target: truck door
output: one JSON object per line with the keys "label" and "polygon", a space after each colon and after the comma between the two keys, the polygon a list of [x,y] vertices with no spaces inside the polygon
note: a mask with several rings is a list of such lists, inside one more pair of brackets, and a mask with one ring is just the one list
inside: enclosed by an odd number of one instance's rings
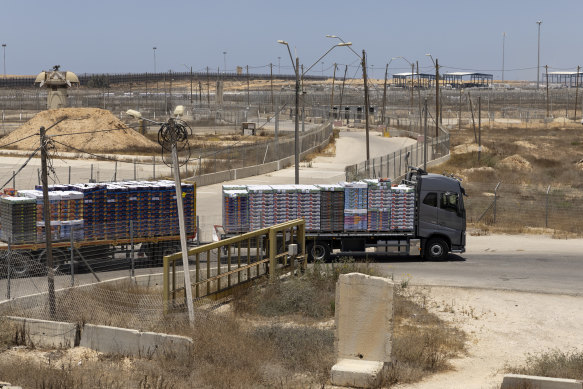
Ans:
{"label": "truck door", "polygon": [[460,203],[461,200],[458,193],[452,192],[443,192],[439,194],[439,207],[437,211],[437,221],[444,234],[448,235],[453,245],[457,245],[461,244],[461,231],[465,229],[464,219],[461,211],[462,207]]}
{"label": "truck door", "polygon": [[428,237],[438,228],[438,192],[421,192],[420,197],[421,199],[419,207],[419,237]]}

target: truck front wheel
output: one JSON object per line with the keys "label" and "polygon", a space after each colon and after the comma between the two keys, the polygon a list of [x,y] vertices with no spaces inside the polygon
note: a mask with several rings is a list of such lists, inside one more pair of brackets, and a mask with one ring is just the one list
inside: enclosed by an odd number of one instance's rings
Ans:
{"label": "truck front wheel", "polygon": [[317,261],[324,262],[328,260],[330,256],[330,248],[328,244],[323,242],[315,242],[308,245],[308,257],[311,262]]}
{"label": "truck front wheel", "polygon": [[426,242],[424,252],[424,258],[427,260],[442,260],[446,258],[448,254],[449,248],[447,244],[443,239],[439,238],[431,238]]}

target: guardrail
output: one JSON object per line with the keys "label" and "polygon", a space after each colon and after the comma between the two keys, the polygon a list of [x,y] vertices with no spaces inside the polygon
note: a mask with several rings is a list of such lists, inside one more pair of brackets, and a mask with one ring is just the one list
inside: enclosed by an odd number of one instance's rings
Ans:
{"label": "guardrail", "polygon": [[[197,247],[188,250],[189,261],[193,256],[195,265],[192,287],[194,287],[194,297],[217,300],[225,297],[256,279],[269,275],[270,281],[274,281],[279,271],[289,268],[292,273],[295,269],[295,262],[300,259],[301,267],[305,268],[307,257],[305,249],[305,222],[302,218],[290,221]],[[184,286],[180,286],[177,277],[178,270],[177,262],[181,263],[182,256],[180,252],[163,257],[163,296],[164,312],[168,312],[171,307],[176,308],[184,303],[177,303],[178,293],[186,295]],[[297,252],[289,253],[290,244],[296,244]],[[201,259],[206,260],[206,269],[201,270]],[[227,284],[222,284],[225,279]]]}
{"label": "guardrail", "polygon": [[[392,153],[345,167],[346,181],[353,181],[368,178],[390,178],[394,180],[403,175],[408,171],[408,166],[422,167],[423,163],[424,143],[422,138],[415,144],[401,149]],[[437,160],[445,156],[449,155],[450,143],[449,133],[435,138],[427,138],[427,164],[429,165],[431,161]]]}

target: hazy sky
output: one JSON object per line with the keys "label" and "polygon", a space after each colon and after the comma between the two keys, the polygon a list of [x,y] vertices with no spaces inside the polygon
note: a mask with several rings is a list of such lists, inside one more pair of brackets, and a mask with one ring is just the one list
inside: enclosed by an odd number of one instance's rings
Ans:
{"label": "hazy sky", "polygon": [[[370,73],[377,78],[383,78],[385,64],[393,57],[403,56],[412,62],[418,60],[422,72],[433,72],[432,62],[424,53],[431,53],[447,71],[465,70],[492,73],[497,80],[501,78],[503,37],[505,31],[505,79],[521,79],[536,80],[537,52],[537,20],[541,20],[541,67],[548,64],[552,70],[574,70],[578,64],[583,66],[581,26],[583,15],[583,1],[496,0],[406,1],[304,1],[251,0],[239,1],[178,1],[128,0],[74,1],[0,0],[0,43],[6,43],[6,73],[11,74],[35,74],[56,64],[77,73],[153,72],[154,68],[153,49],[156,45],[156,67],[158,71],[184,71],[192,66],[195,71],[209,67],[223,71],[226,51],[226,70],[248,65],[251,72],[269,72],[268,64],[273,63],[275,72],[291,73],[290,60],[286,47],[275,42],[279,39],[288,41],[306,68],[337,41],[325,38],[325,34],[335,34],[352,43],[356,53],[366,48]],[[332,74],[332,63],[358,65],[358,57],[346,47],[337,47],[311,70],[310,74]],[[394,59],[388,73],[409,71],[410,67],[403,59]],[[349,77],[359,74],[355,66],[348,70]]]}

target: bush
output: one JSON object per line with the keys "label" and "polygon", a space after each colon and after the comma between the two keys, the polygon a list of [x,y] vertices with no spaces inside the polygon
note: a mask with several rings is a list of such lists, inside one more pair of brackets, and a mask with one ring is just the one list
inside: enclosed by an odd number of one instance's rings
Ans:
{"label": "bush", "polygon": [[507,372],[511,373],[529,375],[550,377],[583,380],[583,351],[570,351],[566,352],[558,350],[551,350],[538,355],[528,354],[524,365],[517,367],[507,367]]}

